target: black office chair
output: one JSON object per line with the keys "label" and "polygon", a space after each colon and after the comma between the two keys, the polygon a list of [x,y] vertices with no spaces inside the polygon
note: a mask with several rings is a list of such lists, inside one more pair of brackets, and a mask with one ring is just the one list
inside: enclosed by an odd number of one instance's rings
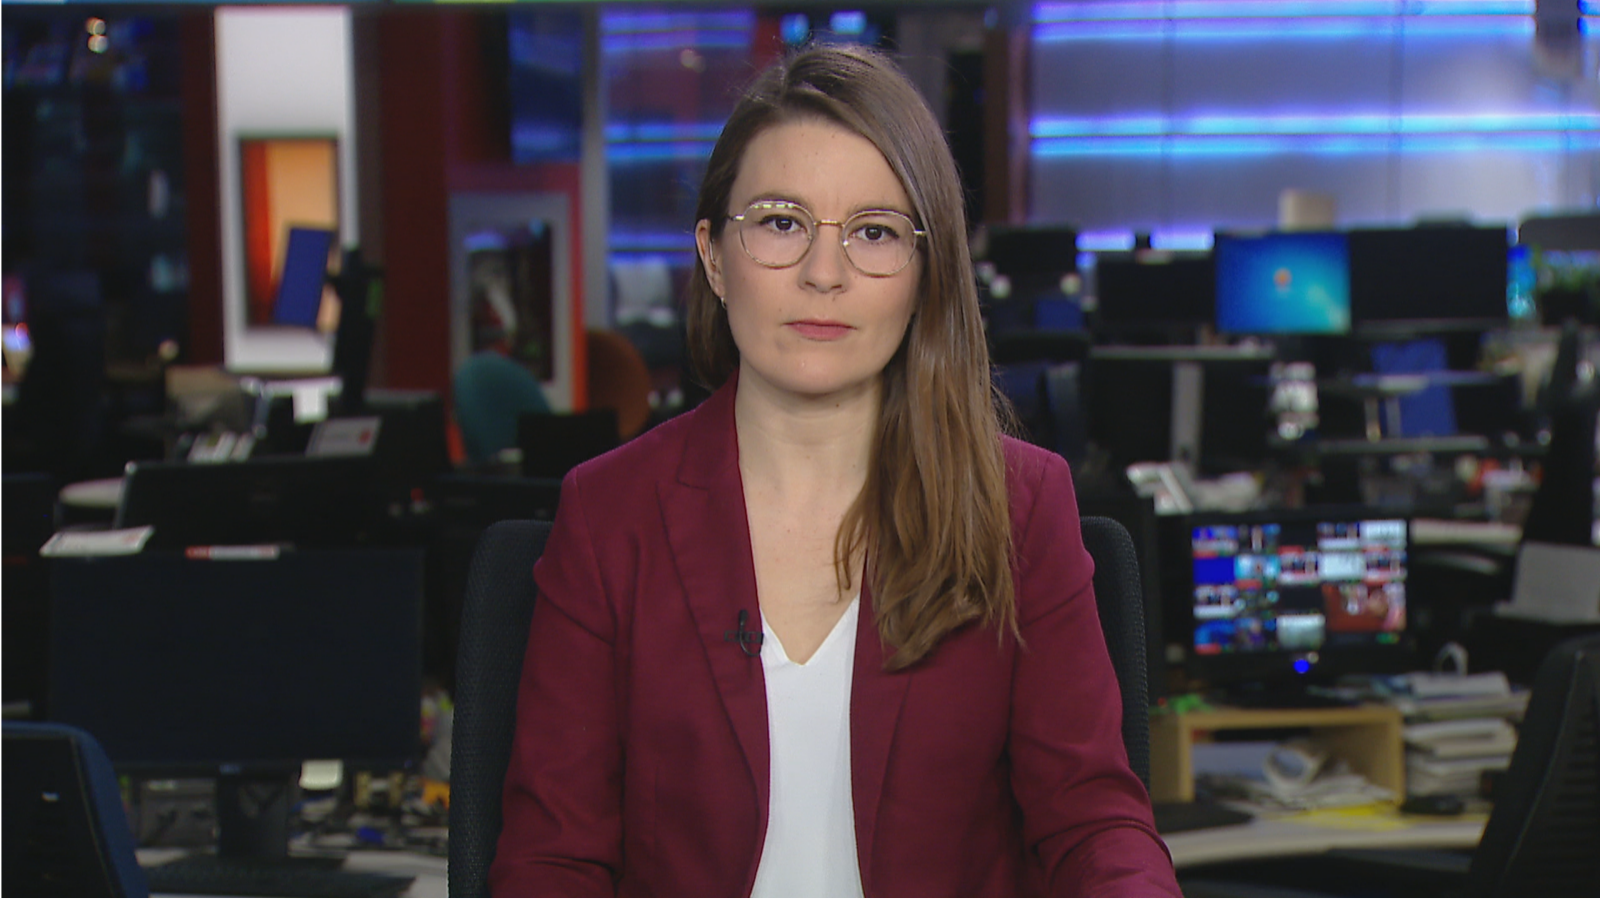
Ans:
{"label": "black office chair", "polygon": [[135,855],[135,846],[111,763],[96,740],[82,729],[56,723],[7,721],[3,726],[4,759],[3,776],[4,829],[0,892],[7,896],[148,896],[147,883]]}
{"label": "black office chair", "polygon": [[1150,748],[1148,696],[1148,676],[1142,582],[1135,546],[1128,531],[1116,520],[1104,517],[1088,516],[1081,519],[1084,543],[1095,563],[1094,586],[1101,626],[1122,694],[1123,716],[1122,730],[1130,766],[1149,788]]}
{"label": "black office chair", "polygon": [[[499,521],[484,532],[473,559],[462,616],[452,740],[450,831],[448,883],[451,896],[488,896],[488,872],[500,833],[502,786],[510,755],[519,680],[536,591],[531,572],[549,534],[549,523],[526,520]],[[1102,627],[1123,697],[1123,734],[1131,767],[1149,785],[1149,738],[1144,628],[1140,575],[1133,542],[1125,528],[1111,518],[1087,517],[1082,520],[1084,541],[1096,564],[1094,582]]]}
{"label": "black office chair", "polygon": [[1469,886],[1494,896],[1594,896],[1600,893],[1600,636],[1599,632],[1565,641],[1548,652],[1538,671],[1509,768],[1495,790],[1495,804],[1469,868]]}
{"label": "black office chair", "polygon": [[451,896],[489,896],[488,874],[501,828],[502,786],[510,755],[521,671],[536,594],[532,571],[549,535],[550,522],[510,519],[487,527],[479,540],[469,572],[463,608],[456,668],[456,692],[452,731],[451,788],[449,831],[448,889]]}

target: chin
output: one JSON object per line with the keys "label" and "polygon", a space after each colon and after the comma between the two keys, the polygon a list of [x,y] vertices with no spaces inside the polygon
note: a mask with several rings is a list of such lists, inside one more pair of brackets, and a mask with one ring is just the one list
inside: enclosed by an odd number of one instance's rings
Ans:
{"label": "chin", "polygon": [[865,391],[878,384],[880,372],[827,372],[809,371],[805,372],[790,372],[767,380],[777,389],[800,396],[819,398]]}

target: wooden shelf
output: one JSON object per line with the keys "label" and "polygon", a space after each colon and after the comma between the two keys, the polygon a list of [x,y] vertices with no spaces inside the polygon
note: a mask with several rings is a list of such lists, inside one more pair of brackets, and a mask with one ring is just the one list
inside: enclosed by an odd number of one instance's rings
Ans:
{"label": "wooden shelf", "polygon": [[1404,796],[1403,718],[1397,709],[1380,705],[1300,709],[1217,709],[1212,711],[1158,714],[1151,718],[1152,757],[1151,762],[1152,799],[1156,801],[1189,801],[1194,799],[1193,747],[1198,742],[1211,741],[1221,732],[1245,730],[1308,729],[1313,740],[1333,757],[1342,760],[1373,783]]}

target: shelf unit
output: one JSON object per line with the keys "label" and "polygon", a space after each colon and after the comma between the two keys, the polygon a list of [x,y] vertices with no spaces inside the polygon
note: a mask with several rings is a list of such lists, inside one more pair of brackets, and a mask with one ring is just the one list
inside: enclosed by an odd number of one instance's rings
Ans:
{"label": "shelf unit", "polygon": [[1151,792],[1155,802],[1194,800],[1193,748],[1197,742],[1211,741],[1226,732],[1289,729],[1308,729],[1312,740],[1372,782],[1404,796],[1404,760],[1401,713],[1392,707],[1377,705],[1368,706],[1296,709],[1220,709],[1205,711],[1157,714],[1151,718],[1152,755]]}

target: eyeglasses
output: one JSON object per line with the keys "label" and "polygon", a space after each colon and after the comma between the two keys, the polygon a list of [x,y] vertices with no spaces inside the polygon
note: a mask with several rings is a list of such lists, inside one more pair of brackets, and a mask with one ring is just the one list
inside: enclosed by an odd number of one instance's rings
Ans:
{"label": "eyeglasses", "polygon": [[727,217],[737,224],[740,242],[747,255],[758,264],[771,268],[784,268],[798,264],[808,251],[821,225],[832,225],[840,228],[841,247],[850,263],[863,274],[874,277],[887,277],[898,273],[910,263],[920,238],[926,236],[906,215],[892,210],[868,210],[857,213],[843,221],[819,219],[801,205],[785,201],[757,200],[740,214]]}

